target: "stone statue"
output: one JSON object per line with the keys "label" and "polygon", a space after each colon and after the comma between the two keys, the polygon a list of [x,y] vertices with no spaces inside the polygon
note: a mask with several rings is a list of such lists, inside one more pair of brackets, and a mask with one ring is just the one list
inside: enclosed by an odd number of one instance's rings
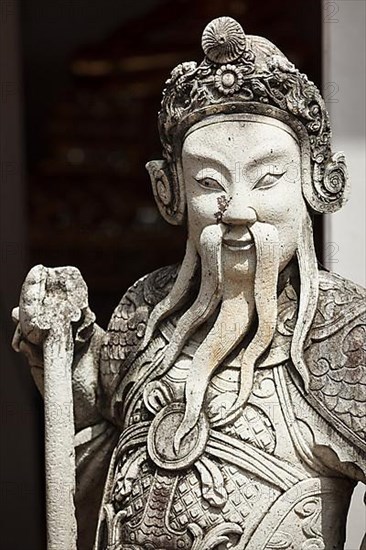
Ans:
{"label": "stone statue", "polygon": [[259,550],[270,549],[319,550],[344,548],[346,516],[352,492],[357,481],[366,481],[365,296],[363,288],[318,267],[313,242],[311,214],[335,212],[343,206],[349,192],[344,154],[331,152],[329,118],[319,91],[276,47],[264,38],[246,35],[238,22],[223,16],[209,23],[202,35],[202,46],[205,56],[201,64],[184,62],[173,70],[163,93],[159,124],[164,159],[147,163],[157,204],[163,217],[172,224],[187,223],[187,248],[181,265],[165,267],[141,278],[126,292],[113,314],[107,332],[98,327],[88,306],[86,286],[76,268],[33,268],[26,279],[14,317],[19,321],[13,345],[28,356],[35,380],[45,395],[49,548],[64,550],[76,548],[73,494],[75,440],[77,547],[82,550]]}

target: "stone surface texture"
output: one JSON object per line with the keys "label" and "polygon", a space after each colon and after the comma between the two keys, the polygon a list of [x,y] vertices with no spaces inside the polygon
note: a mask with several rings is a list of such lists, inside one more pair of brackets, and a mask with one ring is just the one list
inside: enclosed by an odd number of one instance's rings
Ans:
{"label": "stone surface texture", "polygon": [[365,482],[366,464],[365,289],[318,267],[314,249],[311,215],[338,211],[347,199],[348,187],[345,156],[331,151],[329,118],[319,91],[273,44],[260,37],[246,35],[238,22],[224,16],[209,23],[202,36],[204,61],[184,63],[174,69],[164,91],[159,120],[164,159],[147,163],[158,208],[167,222],[187,225],[187,249],[181,265],[162,268],[141,278],[127,291],[116,308],[106,331],[99,328],[88,306],[86,285],[76,268],[33,268],[24,282],[19,306],[13,315],[18,324],[12,345],[27,355],[36,382],[45,397],[48,543],[50,550],[226,550],[318,550],[343,550],[348,506],[356,482]]}

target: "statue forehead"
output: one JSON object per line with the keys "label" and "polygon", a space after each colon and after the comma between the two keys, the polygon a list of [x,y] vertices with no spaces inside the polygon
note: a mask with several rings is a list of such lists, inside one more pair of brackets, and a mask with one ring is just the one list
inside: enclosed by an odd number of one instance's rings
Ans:
{"label": "statue forehead", "polygon": [[212,154],[216,151],[225,152],[236,149],[238,146],[250,154],[254,148],[259,152],[269,149],[275,153],[279,151],[294,150],[294,146],[298,146],[298,139],[294,131],[286,124],[278,120],[265,116],[246,114],[228,114],[209,117],[192,126],[187,132],[184,138],[182,152],[190,155],[199,154],[206,151]]}

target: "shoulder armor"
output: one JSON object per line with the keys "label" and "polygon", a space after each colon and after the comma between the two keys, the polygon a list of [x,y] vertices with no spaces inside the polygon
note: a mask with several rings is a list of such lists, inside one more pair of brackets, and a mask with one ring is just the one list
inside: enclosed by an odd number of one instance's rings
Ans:
{"label": "shoulder armor", "polygon": [[320,340],[334,333],[360,314],[366,310],[366,292],[364,288],[336,274],[325,271],[319,271],[319,294],[317,310],[311,327],[310,336],[312,340]]}
{"label": "shoulder armor", "polygon": [[366,297],[364,289],[334,274],[321,272],[318,307],[312,328],[309,335],[309,345],[305,352],[305,358],[310,374],[309,392],[307,398],[314,408],[349,440],[366,452]]}
{"label": "shoulder armor", "polygon": [[135,354],[142,340],[145,333],[147,320],[154,306],[164,298],[170,290],[177,276],[178,267],[175,265],[161,268],[141,278],[129,288],[116,308],[111,318],[105,337],[102,349],[102,358],[123,361],[127,360],[130,356]]}

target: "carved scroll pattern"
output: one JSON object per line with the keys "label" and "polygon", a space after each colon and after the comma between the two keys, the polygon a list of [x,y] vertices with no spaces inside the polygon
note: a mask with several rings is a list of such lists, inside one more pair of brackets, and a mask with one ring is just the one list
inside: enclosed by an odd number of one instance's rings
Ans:
{"label": "carved scroll pattern", "polygon": [[325,546],[321,530],[321,499],[313,496],[306,499],[295,507],[295,512],[302,520],[302,525],[301,523],[302,530],[305,535],[307,540],[301,545],[301,550],[309,550],[309,548],[316,550],[324,550]]}
{"label": "carved scroll pattern", "polygon": [[305,480],[296,485],[280,497],[274,504],[262,522],[260,530],[255,531],[250,539],[242,548],[246,550],[323,550],[327,548],[343,548],[345,536],[345,518],[353,485],[348,480],[322,477]]}

